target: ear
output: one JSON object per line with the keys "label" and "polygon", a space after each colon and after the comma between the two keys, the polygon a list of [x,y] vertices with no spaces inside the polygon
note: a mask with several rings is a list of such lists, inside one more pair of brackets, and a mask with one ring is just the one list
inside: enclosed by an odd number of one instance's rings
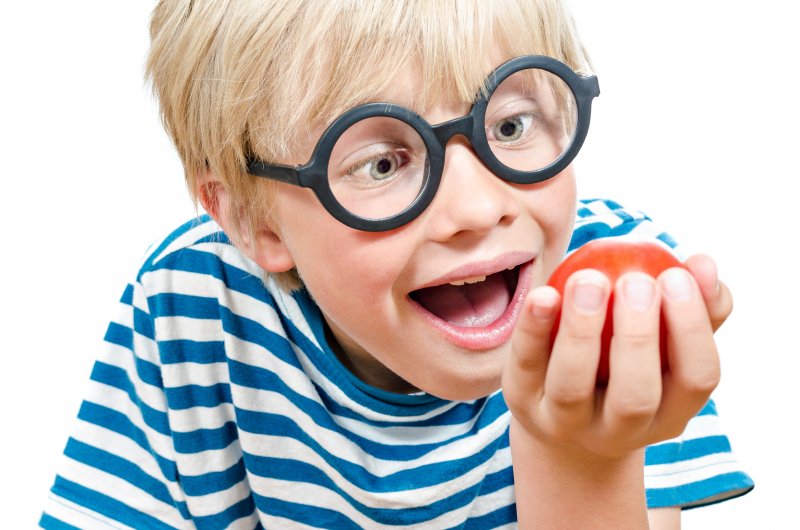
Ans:
{"label": "ear", "polygon": [[267,219],[256,229],[252,229],[238,210],[233,206],[224,184],[209,170],[197,178],[197,195],[205,211],[209,213],[231,239],[235,246],[266,271],[273,273],[285,272],[294,268],[295,264],[288,249],[277,231],[271,227],[274,223]]}

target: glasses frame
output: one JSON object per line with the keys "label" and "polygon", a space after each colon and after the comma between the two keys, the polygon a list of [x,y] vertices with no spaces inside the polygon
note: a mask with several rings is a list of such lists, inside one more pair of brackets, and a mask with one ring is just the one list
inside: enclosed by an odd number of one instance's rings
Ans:
{"label": "glasses frame", "polygon": [[[592,100],[600,94],[597,76],[581,76],[563,63],[549,56],[527,55],[514,58],[502,64],[486,78],[486,90],[477,97],[468,114],[433,126],[414,111],[396,104],[379,102],[361,105],[348,110],[331,123],[321,135],[308,162],[298,166],[275,164],[256,159],[248,159],[247,166],[249,173],[256,176],[311,189],[326,210],[335,218],[347,226],[364,231],[375,232],[392,230],[408,223],[420,215],[428,206],[437,192],[443,172],[446,145],[453,136],[461,134],[467,138],[479,159],[496,175],[506,181],[518,184],[531,184],[544,181],[558,174],[571,163],[584,143],[590,125]],[[422,190],[413,203],[397,214],[379,219],[364,218],[350,212],[337,201],[330,187],[327,174],[330,156],[339,137],[351,126],[364,119],[377,116],[394,118],[408,124],[419,134],[427,149],[428,168]],[[551,165],[532,171],[523,171],[510,168],[499,161],[490,148],[485,133],[485,113],[490,98],[498,86],[511,75],[521,70],[535,68],[550,72],[564,81],[573,94],[577,108],[577,122],[570,146]]]}

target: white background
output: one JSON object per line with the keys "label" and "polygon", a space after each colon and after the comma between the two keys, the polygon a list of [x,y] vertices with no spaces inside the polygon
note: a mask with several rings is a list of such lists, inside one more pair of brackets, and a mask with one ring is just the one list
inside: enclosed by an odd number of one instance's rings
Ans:
{"label": "white background", "polygon": [[[795,505],[800,495],[794,423],[800,418],[797,393],[800,247],[796,223],[796,182],[800,176],[800,88],[796,73],[800,66],[799,7],[793,0],[674,0],[670,2],[572,0],[573,10],[602,85],[588,141],[576,164],[584,196],[607,196],[646,211],[690,249],[711,253],[734,293],[737,309],[718,334],[725,376],[715,398],[736,452],[757,483],[755,491],[740,499],[684,514],[684,529],[798,529]],[[29,1],[6,3],[0,18],[0,209],[4,233],[0,266],[0,404],[3,422],[0,444],[4,480],[0,481],[0,525],[8,529],[34,526],[74,418],[111,311],[149,243],[194,213],[183,186],[180,164],[160,126],[153,101],[142,81],[150,1],[85,0],[70,2]]]}

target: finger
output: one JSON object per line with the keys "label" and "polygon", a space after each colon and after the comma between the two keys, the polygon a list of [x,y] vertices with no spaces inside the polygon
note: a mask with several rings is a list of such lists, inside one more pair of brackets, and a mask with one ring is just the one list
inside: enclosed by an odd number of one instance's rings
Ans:
{"label": "finger", "polygon": [[659,413],[660,430],[668,431],[671,437],[680,434],[687,421],[702,408],[719,382],[720,374],[719,358],[713,336],[713,331],[699,286],[689,272],[680,268],[671,268],[659,276],[663,294],[662,309],[668,334],[669,371],[664,380],[664,395]]}
{"label": "finger", "polygon": [[707,308],[712,326],[715,331],[722,325],[733,310],[733,300],[729,289],[718,277],[717,267],[713,259],[707,255],[699,254],[686,259],[685,264],[695,278]]}
{"label": "finger", "polygon": [[610,357],[610,376],[603,406],[603,425],[611,432],[631,434],[646,431],[659,408],[661,400],[661,368],[659,338],[660,316],[660,288],[652,276],[642,273],[630,273],[622,276],[615,285],[614,318],[614,326]]}
{"label": "finger", "polygon": [[576,272],[567,281],[562,305],[560,326],[554,344],[546,376],[544,397],[548,412],[555,424],[565,427],[588,421],[594,411],[597,370],[600,354],[601,338],[610,292],[609,281],[605,275],[595,270],[588,269]]}
{"label": "finger", "polygon": [[504,395],[507,401],[517,401],[541,398],[550,352],[551,335],[560,304],[560,296],[556,290],[549,286],[542,286],[529,293],[519,317],[518,323],[512,341],[512,353],[503,378]]}

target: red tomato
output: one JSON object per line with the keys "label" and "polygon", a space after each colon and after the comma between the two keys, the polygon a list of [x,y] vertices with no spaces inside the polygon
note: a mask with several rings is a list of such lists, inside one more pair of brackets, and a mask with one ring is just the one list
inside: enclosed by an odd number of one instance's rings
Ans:
{"label": "red tomato", "polygon": [[[563,296],[566,282],[572,273],[578,270],[591,268],[604,273],[610,280],[612,288],[618,278],[625,273],[636,271],[643,272],[655,277],[668,268],[684,266],[664,245],[653,241],[636,241],[617,238],[604,238],[588,242],[568,256],[555,270],[548,281]],[[613,334],[613,324],[612,311],[614,294],[613,290],[609,300],[606,320],[602,334],[601,355],[597,378],[598,386],[606,386],[609,376],[609,354],[611,338]],[[662,315],[660,330],[660,348],[662,371],[668,366],[665,322]],[[554,341],[558,328],[558,318],[552,336]]]}

